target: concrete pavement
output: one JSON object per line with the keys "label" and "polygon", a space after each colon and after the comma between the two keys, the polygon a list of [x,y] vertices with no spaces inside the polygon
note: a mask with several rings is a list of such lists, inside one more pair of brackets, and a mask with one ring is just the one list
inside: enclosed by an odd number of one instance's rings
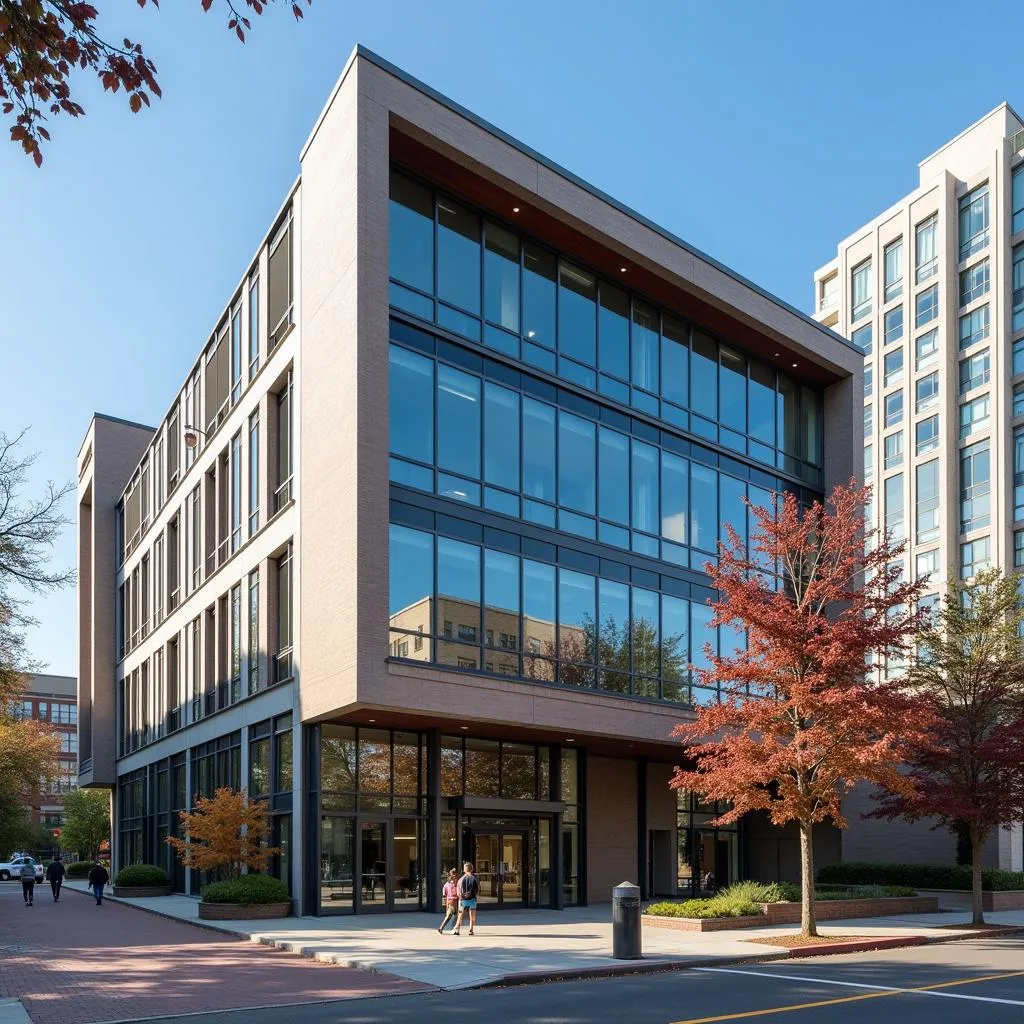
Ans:
{"label": "concrete pavement", "polygon": [[[465,926],[460,936],[437,934],[439,916],[411,913],[324,918],[305,917],[274,921],[216,922],[217,929],[229,930],[256,943],[270,945],[324,962],[382,972],[445,989],[468,988],[514,980],[534,980],[637,968],[649,969],[788,957],[783,948],[748,941],[794,932],[792,925],[709,933],[688,933],[647,926],[643,929],[643,962],[615,961],[610,955],[612,942],[610,905],[561,910],[480,911],[476,935],[470,937]],[[969,934],[969,913],[945,913],[827,923],[819,929],[824,936],[858,935],[871,937],[922,935],[934,940]],[[198,901],[185,897],[164,897],[156,899],[124,901],[139,907],[198,924]],[[986,915],[994,923],[1024,927],[1024,910]]]}

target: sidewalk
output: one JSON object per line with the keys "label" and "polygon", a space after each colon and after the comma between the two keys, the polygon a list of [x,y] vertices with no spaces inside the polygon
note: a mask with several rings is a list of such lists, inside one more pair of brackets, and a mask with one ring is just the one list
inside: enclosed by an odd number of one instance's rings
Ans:
{"label": "sidewalk", "polygon": [[[795,932],[793,925],[708,933],[688,933],[648,926],[643,929],[643,962],[612,959],[611,910],[606,904],[563,910],[480,911],[476,936],[469,937],[465,924],[460,936],[437,934],[439,916],[417,913],[322,918],[308,917],[272,921],[214,922],[216,927],[260,943],[302,954],[326,962],[386,973],[445,989],[468,988],[505,981],[537,980],[571,974],[631,971],[788,956],[788,949],[748,941],[754,938]],[[954,912],[829,923],[819,928],[823,936],[923,936],[935,940],[969,933],[970,914]],[[199,925],[197,900],[178,896],[123,902]],[[1024,910],[986,915],[992,923],[1024,926]]]}

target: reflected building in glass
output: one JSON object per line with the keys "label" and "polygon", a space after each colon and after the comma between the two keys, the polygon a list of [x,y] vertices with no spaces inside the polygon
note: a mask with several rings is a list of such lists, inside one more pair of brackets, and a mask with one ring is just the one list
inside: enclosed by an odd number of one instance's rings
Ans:
{"label": "reflected building in glass", "polygon": [[[97,417],[80,458],[85,547],[111,561],[83,570],[83,635],[88,635],[89,751],[82,780],[126,792],[117,858],[159,859],[180,810],[217,785],[246,786],[271,806],[280,854],[269,867],[288,882],[298,911],[315,914],[438,909],[444,873],[468,858],[477,864],[483,906],[559,907],[609,899],[611,885],[631,877],[651,896],[722,886],[741,877],[791,877],[797,870],[797,837],[753,817],[728,830],[709,825],[719,811],[668,787],[673,767],[687,756],[670,735],[675,724],[721,696],[693,672],[740,638],[711,628],[709,568],[728,524],[746,538],[756,507],[787,491],[807,502],[854,474],[860,445],[861,355],[836,335],[372,54],[356,51],[301,153],[301,175],[168,414],[156,431]],[[175,887],[194,894],[205,880],[177,872]],[[819,859],[839,847],[824,835]]]}

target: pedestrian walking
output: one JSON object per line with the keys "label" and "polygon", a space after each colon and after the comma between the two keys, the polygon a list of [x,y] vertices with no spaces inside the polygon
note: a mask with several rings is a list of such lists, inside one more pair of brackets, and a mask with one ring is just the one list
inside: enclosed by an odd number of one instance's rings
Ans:
{"label": "pedestrian walking", "polygon": [[453,934],[459,935],[465,913],[468,911],[470,925],[469,934],[474,935],[477,907],[477,898],[479,890],[479,881],[474,872],[474,865],[470,862],[464,862],[464,872],[458,882],[459,911]]}
{"label": "pedestrian walking", "polygon": [[63,880],[67,872],[58,854],[47,868],[46,877],[50,883],[54,901],[58,903]]}
{"label": "pedestrian walking", "polygon": [[456,868],[451,868],[448,873],[448,879],[443,887],[443,900],[445,908],[445,916],[438,930],[439,934],[443,934],[446,924],[457,916],[458,904],[458,872]]}
{"label": "pedestrian walking", "polygon": [[26,857],[22,863],[20,870],[20,877],[22,882],[24,902],[26,906],[32,906],[33,902],[35,882],[35,864]]}
{"label": "pedestrian walking", "polygon": [[88,877],[88,883],[94,894],[96,901],[96,905],[101,905],[102,901],[104,888],[109,880],[109,875],[105,867],[97,862],[90,871]]}

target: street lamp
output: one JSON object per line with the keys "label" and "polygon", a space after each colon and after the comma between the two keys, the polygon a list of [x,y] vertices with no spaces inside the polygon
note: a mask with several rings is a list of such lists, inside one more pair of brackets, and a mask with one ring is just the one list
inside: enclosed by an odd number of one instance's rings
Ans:
{"label": "street lamp", "polygon": [[198,435],[206,436],[206,432],[199,428],[187,424],[183,426],[184,436],[184,442],[187,448],[194,450],[198,447],[199,441]]}

